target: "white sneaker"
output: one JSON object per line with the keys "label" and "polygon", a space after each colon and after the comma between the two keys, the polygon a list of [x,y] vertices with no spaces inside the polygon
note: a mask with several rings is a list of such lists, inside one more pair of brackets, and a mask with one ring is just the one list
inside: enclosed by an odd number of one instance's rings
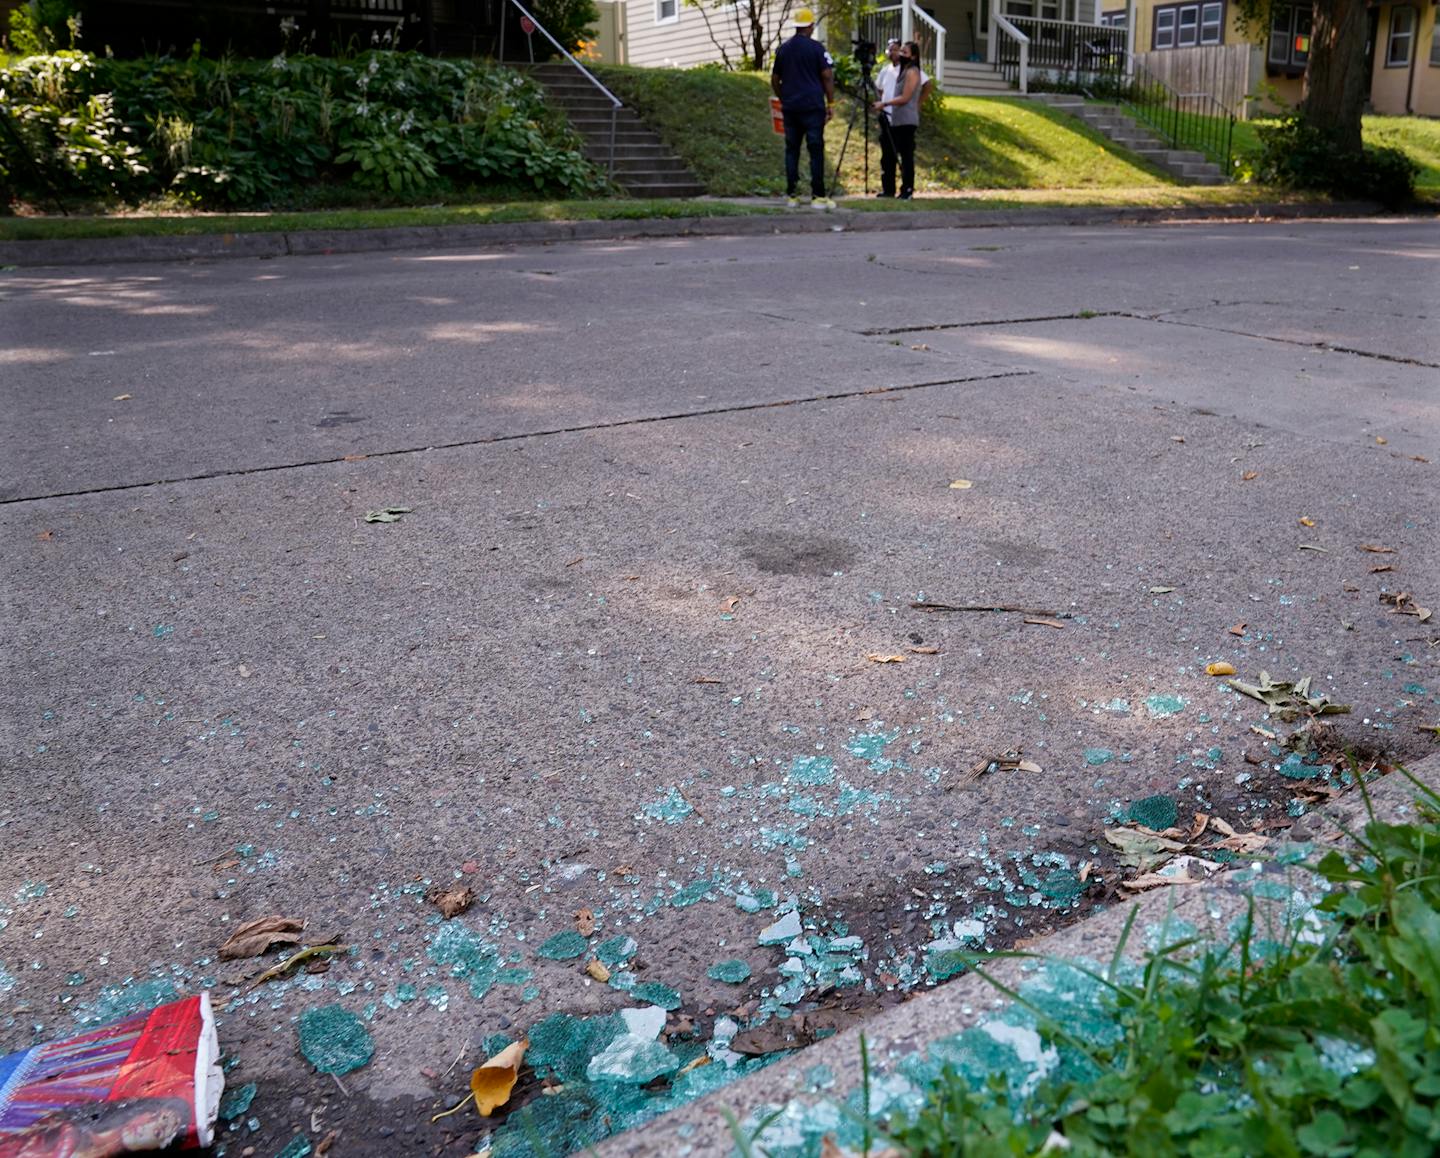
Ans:
{"label": "white sneaker", "polygon": [[815,209],[828,211],[836,209],[836,202],[832,199],[825,197],[814,198],[812,204]]}
{"label": "white sneaker", "polygon": [[792,209],[800,207],[800,202],[798,198],[794,196],[790,196],[786,198],[786,207]]}

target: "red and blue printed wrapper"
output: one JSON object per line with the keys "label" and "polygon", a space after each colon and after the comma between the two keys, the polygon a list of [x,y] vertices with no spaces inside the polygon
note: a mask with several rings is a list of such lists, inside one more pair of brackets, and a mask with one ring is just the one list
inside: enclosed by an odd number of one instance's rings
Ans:
{"label": "red and blue printed wrapper", "polygon": [[0,1058],[0,1158],[103,1158],[180,1146],[205,1146],[211,1143],[224,1081],[209,996],[204,992],[62,1040],[50,1042]]}

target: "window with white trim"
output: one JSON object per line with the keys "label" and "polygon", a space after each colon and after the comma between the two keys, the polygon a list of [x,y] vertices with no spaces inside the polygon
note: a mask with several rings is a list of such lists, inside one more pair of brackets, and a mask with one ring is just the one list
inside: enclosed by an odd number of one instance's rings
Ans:
{"label": "window with white trim", "polygon": [[1127,11],[1123,9],[1101,12],[1099,22],[1102,27],[1125,28],[1127,24]]}
{"label": "window with white trim", "polygon": [[1385,63],[1385,67],[1405,67],[1410,64],[1415,34],[1416,12],[1414,8],[1397,5],[1391,9],[1390,24]]}
{"label": "window with white trim", "polygon": [[1278,4],[1273,7],[1270,32],[1267,50],[1267,63],[1287,71],[1303,72],[1306,66],[1313,19],[1313,11],[1310,4]]}
{"label": "window with white trim", "polygon": [[1223,40],[1224,10],[1223,0],[1208,0],[1202,3],[1178,4],[1155,8],[1152,35],[1152,48],[1156,50],[1221,44]]}
{"label": "window with white trim", "polygon": [[655,21],[658,24],[674,22],[678,20],[678,8],[679,0],[656,0]]}
{"label": "window with white trim", "polygon": [[1433,67],[1440,67],[1440,17],[1438,17],[1432,28],[1432,37],[1429,64]]}

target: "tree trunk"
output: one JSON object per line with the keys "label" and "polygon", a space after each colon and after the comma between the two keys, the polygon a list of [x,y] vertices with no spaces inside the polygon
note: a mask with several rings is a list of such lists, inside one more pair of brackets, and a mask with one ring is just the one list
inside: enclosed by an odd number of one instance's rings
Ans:
{"label": "tree trunk", "polygon": [[1300,112],[1305,123],[1324,132],[1339,152],[1359,154],[1362,148],[1361,115],[1364,101],[1367,16],[1365,0],[1313,0],[1313,28]]}

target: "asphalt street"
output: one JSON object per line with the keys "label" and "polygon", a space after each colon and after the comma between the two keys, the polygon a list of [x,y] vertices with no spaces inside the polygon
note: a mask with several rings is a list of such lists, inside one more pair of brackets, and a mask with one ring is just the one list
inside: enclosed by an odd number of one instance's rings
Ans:
{"label": "asphalt street", "polygon": [[[840,991],[859,1014],[935,983],[924,948],[950,936],[1000,949],[1114,903],[1119,872],[1101,834],[1137,801],[1156,797],[1245,826],[1284,827],[1343,770],[1284,750],[1263,707],[1204,670],[1227,661],[1241,680],[1313,678],[1313,692],[1352,709],[1332,718],[1337,746],[1402,762],[1434,752],[1440,681],[1440,614],[1440,236],[1431,222],[1337,221],[703,238],[0,272],[0,507],[5,697],[0,804],[0,1054],[167,995],[212,989],[233,1088],[258,1087],[222,1135],[229,1154],[267,1154],[341,1130],[335,1153],[470,1154],[487,1130],[470,1110],[430,1123],[460,1097],[491,1036],[650,1002],[671,1006],[671,1034],[705,1042],[718,1014],[758,1026]],[[238,923],[272,913],[307,920],[307,942],[341,940],[330,969],[251,986],[264,962],[219,962],[216,950]],[[299,1014],[332,1002],[361,1017],[375,1057],[338,1081],[314,1071],[296,1048]],[[818,935],[860,941],[851,966],[819,971],[758,938],[790,908]],[[474,907],[446,923],[424,895],[435,882],[473,888]],[[584,971],[599,942],[634,939],[606,985]],[[574,956],[557,940],[585,909],[596,927]],[[727,959],[750,967],[740,984],[706,975]],[[1009,752],[1040,768],[990,766]]]}

